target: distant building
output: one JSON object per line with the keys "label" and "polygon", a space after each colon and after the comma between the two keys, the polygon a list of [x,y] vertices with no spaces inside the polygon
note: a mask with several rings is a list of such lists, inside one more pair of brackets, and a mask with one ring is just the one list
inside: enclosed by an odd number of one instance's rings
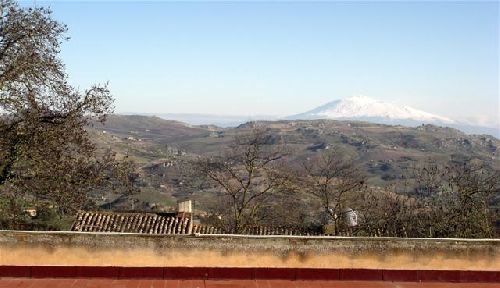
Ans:
{"label": "distant building", "polygon": [[31,208],[29,209],[25,209],[24,212],[28,214],[31,217],[36,217],[37,215],[37,210],[35,208]]}
{"label": "distant building", "polygon": [[344,216],[345,224],[349,227],[354,227],[358,225],[358,215],[356,211],[350,208],[348,208],[344,210]]}
{"label": "distant building", "polygon": [[192,202],[191,200],[186,200],[182,201],[179,201],[177,204],[177,217],[191,217],[193,213]]}

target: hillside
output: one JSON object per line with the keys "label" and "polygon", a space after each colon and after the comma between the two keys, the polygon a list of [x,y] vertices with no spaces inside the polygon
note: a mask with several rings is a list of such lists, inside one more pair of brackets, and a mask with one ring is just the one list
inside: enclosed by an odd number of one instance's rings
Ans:
{"label": "hillside", "polygon": [[156,117],[133,115],[110,115],[105,124],[103,130],[108,131],[116,135],[144,139],[153,139],[159,142],[167,142],[173,139],[180,139],[194,137],[200,137],[207,134],[207,129],[198,128],[182,122],[170,120],[166,120]]}
{"label": "hillside", "polygon": [[387,186],[407,172],[406,168],[414,166],[418,162],[430,159],[443,163],[450,160],[480,159],[495,169],[500,169],[500,162],[498,155],[500,141],[492,136],[482,135],[468,135],[458,130],[431,125],[424,125],[413,128],[355,121],[317,120],[294,120],[250,122],[234,128],[220,128],[213,126],[190,126],[181,122],[165,120],[156,117],[138,116],[112,116],[104,127],[93,126],[92,132],[97,143],[104,148],[109,147],[122,155],[127,155],[137,163],[142,181],[140,194],[136,195],[138,207],[151,208],[155,204],[170,203],[191,193],[196,197],[200,184],[195,181],[187,181],[182,175],[186,174],[185,163],[198,155],[215,155],[222,154],[226,146],[235,135],[249,132],[255,124],[263,127],[271,133],[270,144],[286,144],[287,148],[294,152],[292,161],[301,161],[309,156],[326,149],[337,148],[350,154],[369,176],[369,184],[377,186]]}

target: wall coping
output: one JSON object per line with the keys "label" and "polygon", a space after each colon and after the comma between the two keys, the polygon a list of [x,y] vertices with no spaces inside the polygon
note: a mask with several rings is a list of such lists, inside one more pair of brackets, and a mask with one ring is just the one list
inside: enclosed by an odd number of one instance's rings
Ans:
{"label": "wall coping", "polygon": [[481,238],[477,239],[469,238],[412,238],[390,237],[361,237],[339,236],[313,236],[291,235],[256,235],[234,234],[157,234],[135,233],[100,232],[88,232],[66,231],[36,231],[14,230],[0,230],[0,235],[11,233],[16,234],[26,234],[41,235],[45,234],[52,235],[84,235],[135,236],[157,238],[232,238],[255,239],[300,239],[323,240],[349,240],[372,241],[399,241],[403,242],[408,241],[419,241],[428,242],[439,241],[458,242],[456,241],[465,242],[493,243],[496,245],[500,245],[500,238]]}
{"label": "wall coping", "polygon": [[370,269],[401,270],[500,271],[500,239],[423,238],[385,238],[326,236],[254,235],[213,234],[171,235],[146,234],[138,233],[119,233],[52,231],[18,231],[2,230],[0,234],[0,266],[68,266],[72,267],[87,266],[142,267],[193,267],[274,268],[307,269],[311,268],[340,269]]}

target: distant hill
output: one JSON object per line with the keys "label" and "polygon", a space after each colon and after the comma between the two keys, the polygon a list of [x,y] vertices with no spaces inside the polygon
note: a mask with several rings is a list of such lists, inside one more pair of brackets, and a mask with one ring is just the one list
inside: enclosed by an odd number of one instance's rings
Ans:
{"label": "distant hill", "polygon": [[[498,157],[500,141],[494,137],[485,135],[468,135],[458,130],[429,124],[411,127],[355,121],[321,120],[291,120],[251,122],[230,128],[222,128],[214,126],[193,126],[176,121],[163,120],[159,117],[112,115],[105,126],[95,125],[91,130],[93,138],[100,147],[113,149],[121,155],[125,155],[136,161],[141,178],[141,193],[135,196],[145,210],[155,203],[172,203],[183,197],[208,197],[199,194],[201,183],[195,179],[184,179],[182,174],[186,172],[186,162],[201,155],[219,155],[223,153],[235,135],[249,132],[255,124],[264,127],[272,136],[269,140],[271,145],[283,142],[294,152],[292,161],[301,161],[314,154],[329,149],[338,148],[351,155],[368,176],[369,184],[377,186],[386,186],[399,179],[407,167],[412,167],[418,162],[430,159],[443,163],[451,160],[462,161],[469,159],[480,159],[494,169],[500,169],[500,161]],[[130,205],[130,199],[126,200],[114,201],[123,205]],[[106,201],[116,200],[110,194]]]}
{"label": "distant hill", "polygon": [[174,120],[179,121],[193,125],[213,125],[221,127],[235,127],[239,125],[250,121],[259,120],[275,120],[279,118],[275,116],[259,115],[248,116],[240,115],[223,115],[207,114],[185,113],[164,113],[146,114],[148,113],[140,115],[149,116],[156,116],[168,120]]}
{"label": "distant hill", "polygon": [[[415,127],[425,124],[430,124],[458,129],[468,134],[483,134],[490,135],[500,138],[500,127],[489,127],[477,124],[470,120],[465,122],[430,113],[407,106],[401,106],[394,103],[386,102],[363,96],[355,96],[333,101],[306,112],[285,117],[281,117],[265,115],[242,116],[235,115],[231,116],[225,115],[201,114],[187,113],[156,113],[155,116],[167,120],[172,120],[199,126],[216,126],[226,128],[236,127],[239,125],[252,121],[302,120],[316,120],[323,119],[353,121],[351,120],[382,124],[395,125],[401,125],[411,127]],[[146,116],[153,116],[153,115],[140,114]]]}
{"label": "distant hill", "polygon": [[111,132],[117,135],[145,139],[154,139],[157,141],[169,141],[173,139],[187,138],[197,136],[202,136],[208,133],[208,129],[194,126],[179,121],[167,120],[153,116],[127,115],[118,115],[110,115],[104,125],[96,124],[95,128],[96,128]]}

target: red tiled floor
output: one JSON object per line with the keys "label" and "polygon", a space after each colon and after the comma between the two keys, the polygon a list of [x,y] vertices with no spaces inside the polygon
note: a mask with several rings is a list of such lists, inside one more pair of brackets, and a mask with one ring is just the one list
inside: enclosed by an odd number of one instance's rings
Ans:
{"label": "red tiled floor", "polygon": [[273,288],[294,288],[295,286],[295,281],[285,280],[267,280],[268,284],[268,287]]}
{"label": "red tiled floor", "polygon": [[[55,286],[52,287],[55,288],[71,288],[76,284],[77,280],[75,279],[60,279]],[[22,288],[22,285],[21,286]]]}
{"label": "red tiled floor", "polygon": [[258,288],[272,288],[269,285],[268,281],[266,280],[255,280],[255,284],[256,283]]}
{"label": "red tiled floor", "polygon": [[126,288],[126,281],[118,280],[112,280],[112,282],[108,285],[109,287],[120,288]]}
{"label": "red tiled floor", "polygon": [[[165,281],[159,280],[143,280],[139,282],[138,288],[154,288],[159,287],[163,288],[164,282]],[[157,282],[160,281],[162,282]]]}
{"label": "red tiled floor", "polygon": [[[114,282],[114,280],[110,279],[87,279],[86,282],[86,286],[83,287],[88,288],[95,288],[106,287],[107,284],[108,286]],[[78,281],[77,283],[71,288],[74,288],[78,287]]]}
{"label": "red tiled floor", "polygon": [[180,288],[179,280],[164,280],[165,282],[165,288]]}
{"label": "red tiled floor", "polygon": [[[325,288],[329,288],[333,287],[338,288],[395,288],[398,286],[392,286],[396,283],[394,282],[380,281],[326,281],[326,284],[325,284],[320,287]],[[402,286],[397,288],[408,288],[404,285],[409,282],[401,282]],[[428,287],[422,286],[420,287],[424,288],[423,287],[427,288]],[[461,287],[459,288],[463,288],[465,287]]]}
{"label": "red tiled floor", "polygon": [[151,288],[166,288],[166,280],[151,280]]}
{"label": "red tiled floor", "polygon": [[205,288],[205,281],[203,280],[180,280],[179,284],[179,288]]}
{"label": "red tiled floor", "polygon": [[295,281],[295,288],[314,288],[314,284],[315,283],[311,284],[312,281],[309,281],[297,280],[299,281]]}
{"label": "red tiled floor", "polygon": [[[16,287],[14,283],[13,284],[12,280],[3,280],[1,281],[0,282],[0,288]],[[26,287],[28,287],[27,285]]]}
{"label": "red tiled floor", "polygon": [[416,282],[360,281],[300,281],[278,280],[175,280],[127,280],[105,279],[41,279],[19,278],[0,278],[0,288],[41,288],[45,287],[50,288],[112,288],[283,288],[385,288],[500,288],[500,283],[460,283]]}
{"label": "red tiled floor", "polygon": [[[141,280],[137,280],[133,279],[135,280],[113,280],[113,282],[111,282],[111,284],[116,285],[124,285],[121,287],[128,288],[138,288],[140,283],[141,283]],[[114,287],[116,286],[111,286]]]}
{"label": "red tiled floor", "polygon": [[205,288],[258,288],[258,284],[254,281],[242,280],[206,280],[205,283]]}

